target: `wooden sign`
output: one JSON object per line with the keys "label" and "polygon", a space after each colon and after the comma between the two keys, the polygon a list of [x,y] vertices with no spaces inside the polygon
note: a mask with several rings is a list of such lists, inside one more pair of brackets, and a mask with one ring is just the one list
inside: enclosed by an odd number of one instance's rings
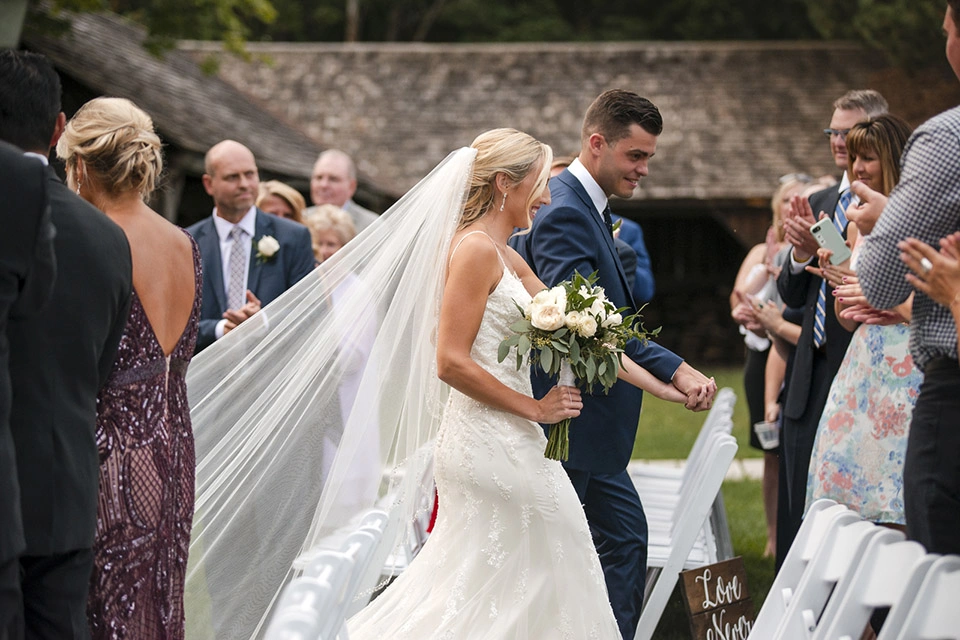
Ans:
{"label": "wooden sign", "polygon": [[745,571],[742,558],[738,556],[729,560],[680,573],[681,585],[689,617],[693,640],[744,640],[749,634],[755,619],[754,607],[747,588]]}

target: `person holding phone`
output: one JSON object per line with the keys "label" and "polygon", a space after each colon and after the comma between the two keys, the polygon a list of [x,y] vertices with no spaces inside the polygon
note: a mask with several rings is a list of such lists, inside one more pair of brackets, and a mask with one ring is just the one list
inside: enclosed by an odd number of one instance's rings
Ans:
{"label": "person holding phone", "polygon": [[[908,427],[923,375],[914,365],[908,347],[911,298],[891,312],[876,311],[866,303],[854,267],[863,236],[858,232],[856,202],[849,207],[847,240],[854,248],[852,259],[837,260],[838,231],[826,219],[815,224],[814,238],[825,241],[818,255],[821,269],[809,269],[822,274],[831,287],[838,320],[844,328],[854,332],[842,363],[832,384],[818,427],[809,469],[806,507],[819,498],[829,498],[847,506],[873,522],[900,527],[904,526],[903,473]],[[912,130],[901,118],[888,114],[854,125],[846,137],[849,174],[868,187],[887,196],[900,178],[900,157]],[[839,246],[847,255],[851,252],[845,244]]]}

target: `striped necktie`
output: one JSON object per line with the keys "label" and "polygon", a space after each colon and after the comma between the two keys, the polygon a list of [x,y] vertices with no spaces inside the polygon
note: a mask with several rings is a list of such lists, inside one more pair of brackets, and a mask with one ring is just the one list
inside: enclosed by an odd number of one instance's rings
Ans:
{"label": "striped necktie", "polygon": [[[816,313],[814,323],[814,337],[813,342],[814,348],[819,348],[826,342],[825,325],[825,318],[827,281],[824,278],[821,282],[816,305]],[[847,219],[845,214],[845,210],[852,200],[852,194],[849,188],[841,193],[839,200],[836,206],[833,218],[833,222],[836,228],[843,234],[847,225]]]}

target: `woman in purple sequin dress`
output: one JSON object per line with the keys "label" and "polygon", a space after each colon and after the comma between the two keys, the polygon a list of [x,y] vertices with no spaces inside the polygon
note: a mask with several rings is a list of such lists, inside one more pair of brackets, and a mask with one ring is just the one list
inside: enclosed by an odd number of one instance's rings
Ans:
{"label": "woman in purple sequin dress", "polygon": [[147,207],[143,200],[153,189],[162,167],[160,144],[149,116],[125,99],[99,97],[83,106],[69,123],[56,149],[66,162],[69,186],[104,212],[126,232],[131,248],[134,290],[123,337],[108,381],[99,394],[97,436],[100,464],[100,484],[94,566],[88,600],[88,617],[93,638],[184,638],[183,590],[194,504],[195,457],[184,376],[195,347],[201,299],[200,253],[190,237]]}

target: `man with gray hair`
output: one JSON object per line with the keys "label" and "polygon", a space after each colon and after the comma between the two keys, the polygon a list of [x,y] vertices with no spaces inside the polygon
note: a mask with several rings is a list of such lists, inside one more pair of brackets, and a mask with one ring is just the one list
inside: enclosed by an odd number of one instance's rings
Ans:
{"label": "man with gray hair", "polygon": [[336,149],[330,149],[321,153],[316,161],[311,174],[310,191],[311,200],[314,206],[307,208],[304,212],[304,217],[310,217],[317,207],[324,204],[332,204],[345,210],[350,216],[358,233],[374,222],[378,217],[375,213],[359,205],[352,199],[357,189],[356,167],[351,157],[344,152]]}
{"label": "man with gray hair", "polygon": [[777,524],[777,568],[782,563],[800,527],[805,505],[808,470],[817,428],[831,385],[845,354],[852,334],[842,327],[835,316],[832,296],[828,296],[826,281],[806,270],[813,262],[819,248],[809,229],[816,219],[829,216],[845,238],[847,222],[845,212],[853,197],[847,172],[848,156],[845,142],[847,133],[855,124],[888,112],[887,102],[878,92],[871,90],[852,90],[833,102],[834,111],[828,128],[822,132],[828,138],[835,165],[844,172],[840,184],[812,194],[808,200],[798,196],[794,197],[784,219],[785,236],[792,246],[790,257],[778,280],[778,290],[787,306],[803,309],[803,318],[792,369],[786,382],[781,412],[781,456]]}

